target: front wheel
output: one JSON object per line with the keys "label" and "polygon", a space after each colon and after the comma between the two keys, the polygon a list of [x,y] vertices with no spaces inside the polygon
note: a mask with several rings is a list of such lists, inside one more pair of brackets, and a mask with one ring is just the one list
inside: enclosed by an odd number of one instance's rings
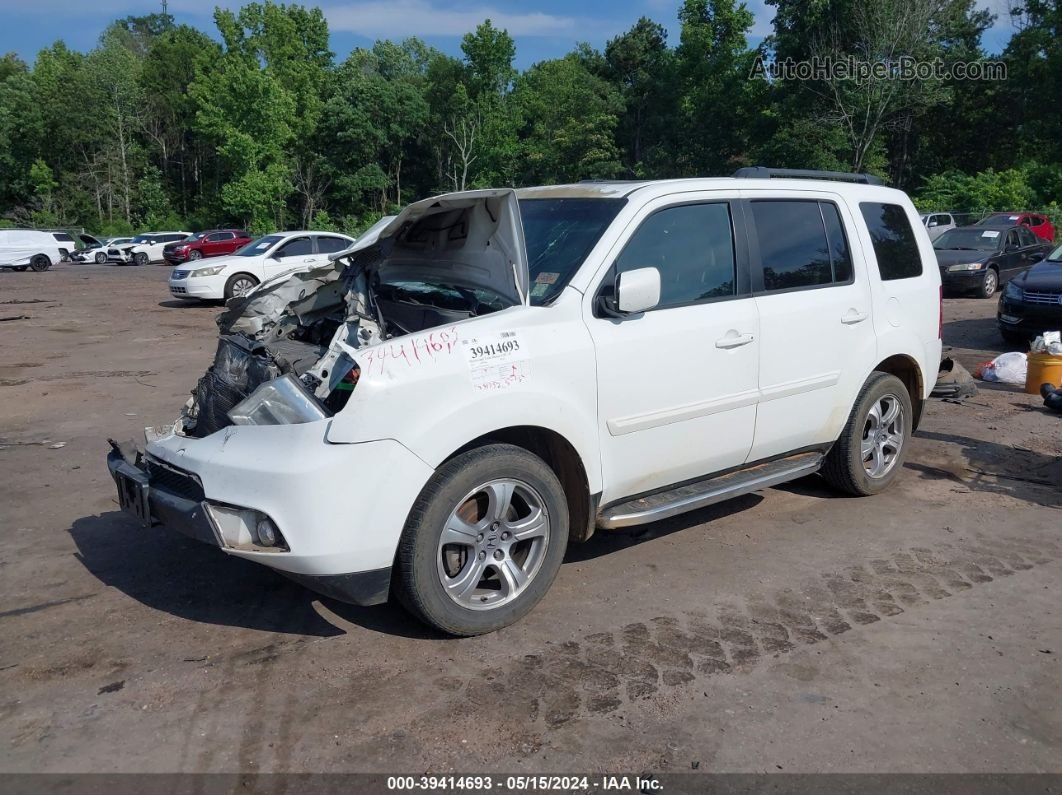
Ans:
{"label": "front wheel", "polygon": [[198,260],[202,258],[202,253],[198,250],[192,250],[189,254],[189,258],[192,262]]}
{"label": "front wheel", "polygon": [[840,436],[827,456],[821,472],[829,483],[840,490],[856,496],[866,496],[876,494],[886,489],[901,471],[913,429],[913,411],[910,396],[904,383],[894,375],[876,371],[868,379],[859,395]]}
{"label": "front wheel", "polygon": [[107,256],[105,252],[97,252],[94,257],[95,263],[101,265],[105,264],[107,260]]}
{"label": "front wheel", "polygon": [[142,266],[148,264],[149,260],[148,254],[144,252],[139,252],[134,255],[134,264],[138,266]]}
{"label": "front wheel", "polygon": [[242,297],[255,288],[259,283],[258,279],[249,274],[239,273],[229,278],[225,286],[224,294],[226,300],[236,297]]}
{"label": "front wheel", "polygon": [[524,449],[506,444],[492,444],[463,453],[442,465],[422,491],[410,512],[398,549],[394,587],[399,600],[420,619],[443,632],[460,637],[488,633],[514,623],[528,613],[544,596],[559,570],[568,540],[569,520],[564,492],[555,474],[543,460]]}
{"label": "front wheel", "polygon": [[979,297],[987,299],[994,296],[999,286],[999,278],[997,273],[994,269],[990,268],[984,274],[982,284],[978,293]]}

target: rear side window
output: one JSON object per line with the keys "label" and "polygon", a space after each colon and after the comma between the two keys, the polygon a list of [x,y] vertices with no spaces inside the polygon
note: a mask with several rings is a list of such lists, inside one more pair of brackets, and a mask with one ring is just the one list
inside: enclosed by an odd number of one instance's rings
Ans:
{"label": "rear side window", "polygon": [[852,281],[852,269],[850,251],[837,208],[833,203],[807,200],[766,200],[751,202],[763,272],[764,290],[768,292],[824,286]]}
{"label": "rear side window", "polygon": [[922,263],[915,236],[903,206],[894,204],[862,202],[860,208],[870,234],[874,249],[880,276],[883,281],[919,277],[922,273]]}
{"label": "rear side window", "polygon": [[349,242],[342,238],[331,236],[321,236],[317,238],[318,244],[318,249],[319,253],[333,253],[344,250],[350,246]]}
{"label": "rear side window", "polygon": [[657,267],[661,276],[661,299],[657,309],[674,307],[736,295],[735,253],[729,205],[725,202],[675,206],[658,211],[645,220],[628,242],[616,263],[617,273],[648,267]]}

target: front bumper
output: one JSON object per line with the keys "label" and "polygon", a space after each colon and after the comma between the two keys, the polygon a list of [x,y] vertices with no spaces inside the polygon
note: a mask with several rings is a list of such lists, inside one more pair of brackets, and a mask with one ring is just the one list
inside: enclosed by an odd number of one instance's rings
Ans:
{"label": "front bumper", "polygon": [[1033,337],[1040,335],[1047,331],[1062,331],[1062,304],[1055,306],[1047,304],[1028,304],[1009,299],[1004,295],[999,302],[997,320],[1000,330],[1011,335]]}
{"label": "front bumper", "polygon": [[174,297],[185,299],[216,300],[224,300],[224,277],[199,277],[195,278],[187,277],[180,279],[171,277],[168,281],[169,290]]}
{"label": "front bumper", "polygon": [[948,271],[944,268],[940,268],[941,283],[946,292],[965,292],[974,291],[980,288],[984,280],[985,269],[961,271]]}
{"label": "front bumper", "polygon": [[[322,593],[355,604],[373,604],[385,600],[393,558],[409,510],[433,470],[398,442],[387,440],[358,444],[330,444],[325,440],[327,421],[287,426],[232,426],[200,439],[168,434],[148,443],[146,456],[126,449],[108,454],[108,466],[117,486],[122,507],[148,526],[158,523],[234,555],[271,567]],[[282,534],[287,549],[265,549],[227,542],[218,509],[254,511],[270,518]]]}
{"label": "front bumper", "polygon": [[172,265],[182,264],[190,260],[190,256],[188,254],[171,251],[165,251],[163,254],[163,259],[168,263]]}

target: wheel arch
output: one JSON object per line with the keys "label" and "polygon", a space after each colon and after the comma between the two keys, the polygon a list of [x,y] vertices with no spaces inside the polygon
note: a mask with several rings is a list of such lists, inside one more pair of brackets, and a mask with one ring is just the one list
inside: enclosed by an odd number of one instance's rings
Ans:
{"label": "wheel arch", "polygon": [[551,429],[533,425],[521,425],[502,428],[485,433],[463,445],[444,458],[444,462],[470,450],[494,443],[505,443],[527,450],[542,459],[555,473],[564,491],[569,513],[569,541],[585,542],[594,532],[598,496],[590,493],[587,470],[578,451],[563,435]]}
{"label": "wheel arch", "polygon": [[888,373],[900,379],[906,387],[914,409],[913,428],[917,431],[925,406],[925,380],[920,366],[914,358],[905,354],[895,354],[883,360],[876,365],[872,370]]}

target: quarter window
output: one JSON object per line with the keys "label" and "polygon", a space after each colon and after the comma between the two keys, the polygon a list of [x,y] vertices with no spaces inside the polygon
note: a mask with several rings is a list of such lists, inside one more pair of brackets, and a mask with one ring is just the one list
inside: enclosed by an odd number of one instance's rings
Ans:
{"label": "quarter window", "polygon": [[751,202],[763,272],[764,290],[768,292],[813,287],[820,287],[852,281],[852,267],[849,247],[837,208],[833,203],[804,200],[767,200]]}
{"label": "quarter window", "polygon": [[894,204],[864,202],[859,205],[872,241],[880,277],[884,281],[918,277],[922,274],[922,263],[916,239],[905,210],[902,206]]}
{"label": "quarter window", "polygon": [[616,263],[616,273],[655,266],[661,274],[661,298],[658,308],[676,307],[697,302],[732,296],[736,294],[736,270],[733,235],[729,205],[724,202],[676,206],[658,211],[642,223],[627,244]]}

